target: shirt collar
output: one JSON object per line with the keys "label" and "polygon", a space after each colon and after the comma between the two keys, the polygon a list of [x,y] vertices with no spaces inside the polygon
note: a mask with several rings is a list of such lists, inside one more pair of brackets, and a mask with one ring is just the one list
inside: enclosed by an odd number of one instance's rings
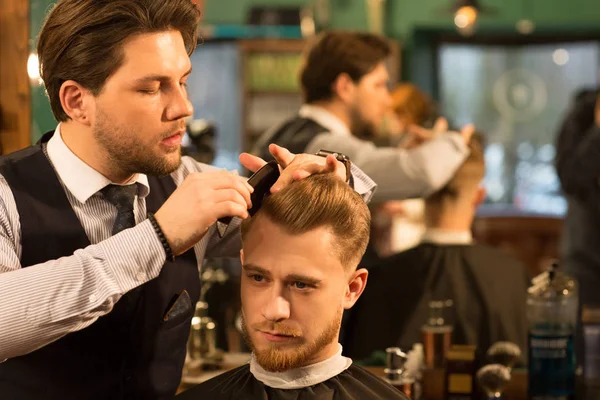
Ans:
{"label": "shirt collar", "polygon": [[441,245],[469,245],[473,243],[472,233],[468,231],[456,231],[439,229],[435,229],[426,229],[421,239],[421,243],[431,243]]}
{"label": "shirt collar", "polygon": [[[79,202],[84,203],[93,195],[108,185],[113,183],[74,154],[63,141],[61,136],[59,123],[47,145],[47,154],[58,175],[67,189],[72,193]],[[143,198],[149,194],[149,185],[147,176],[144,174],[137,174],[130,183],[138,183],[138,196]]]}
{"label": "shirt collar", "polygon": [[348,126],[334,114],[322,107],[314,105],[306,104],[300,108],[299,113],[300,116],[306,118],[310,118],[327,129],[333,134],[340,135],[351,135],[351,132]]}
{"label": "shirt collar", "polygon": [[269,387],[277,389],[297,389],[312,386],[321,383],[338,375],[352,365],[352,359],[342,356],[342,346],[338,343],[338,350],[336,354],[330,358],[315,364],[282,372],[270,372],[263,369],[256,361],[253,354],[250,361],[250,371],[256,379]]}

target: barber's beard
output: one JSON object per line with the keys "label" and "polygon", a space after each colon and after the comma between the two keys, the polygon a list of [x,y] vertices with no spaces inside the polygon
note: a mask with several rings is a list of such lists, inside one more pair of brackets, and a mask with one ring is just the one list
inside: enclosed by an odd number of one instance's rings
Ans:
{"label": "barber's beard", "polygon": [[[178,155],[168,154],[157,154],[155,149],[149,146],[140,143],[133,132],[112,122],[110,118],[99,108],[96,117],[96,124],[93,131],[94,137],[100,146],[105,150],[107,157],[106,163],[107,167],[123,175],[132,175],[138,173],[154,176],[163,176],[168,175],[177,169],[181,163],[181,149],[178,148],[174,151]],[[168,137],[167,131],[163,137]]]}
{"label": "barber's beard", "polygon": [[[243,335],[246,342],[250,347],[258,364],[267,371],[274,372],[281,372],[309,365],[318,353],[333,342],[337,340],[342,319],[343,310],[341,309],[315,340],[310,342],[302,341],[295,346],[286,345],[282,346],[274,343],[265,349],[258,350],[253,343],[244,319],[242,321]],[[252,330],[258,330],[276,331],[282,334],[297,336],[301,336],[301,331],[286,326],[285,323],[275,323],[266,321],[262,323],[253,325]]]}
{"label": "barber's beard", "polygon": [[353,135],[359,138],[367,140],[371,140],[375,138],[376,134],[376,127],[370,122],[364,119],[360,111],[359,107],[355,105],[350,110],[350,129]]}

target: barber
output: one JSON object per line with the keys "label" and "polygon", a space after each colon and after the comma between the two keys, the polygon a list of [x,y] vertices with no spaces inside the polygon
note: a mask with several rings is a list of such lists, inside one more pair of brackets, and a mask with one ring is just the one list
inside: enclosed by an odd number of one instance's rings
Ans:
{"label": "barber", "polygon": [[[184,119],[194,112],[186,94],[186,81],[192,69],[189,56],[196,46],[199,12],[190,0],[61,0],[52,8],[41,31],[38,46],[41,71],[54,116],[59,122],[55,130],[44,135],[38,144],[0,159],[0,361],[0,398],[4,400],[23,399],[171,399],[180,381],[190,323],[200,291],[199,270],[206,256],[235,256],[240,252],[239,222],[248,216],[252,189],[242,178],[181,156],[181,141],[185,127]],[[334,158],[292,154],[285,149],[272,147],[272,154],[284,169],[273,191],[310,174],[333,172],[346,179],[345,165]],[[374,188],[373,182],[358,173],[356,190],[368,200]],[[255,172],[265,161],[244,153],[239,159],[246,168]],[[221,239],[216,233],[215,221],[226,216],[236,217]]]}

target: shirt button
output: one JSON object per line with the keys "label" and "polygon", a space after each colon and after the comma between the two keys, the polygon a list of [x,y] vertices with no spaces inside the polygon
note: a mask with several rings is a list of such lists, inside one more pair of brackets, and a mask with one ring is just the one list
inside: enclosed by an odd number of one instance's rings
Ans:
{"label": "shirt button", "polygon": [[94,294],[93,294],[89,296],[89,301],[92,303],[96,301],[97,299],[96,295]]}
{"label": "shirt button", "polygon": [[145,273],[141,272],[138,272],[136,276],[136,279],[141,282],[145,280],[146,277]]}

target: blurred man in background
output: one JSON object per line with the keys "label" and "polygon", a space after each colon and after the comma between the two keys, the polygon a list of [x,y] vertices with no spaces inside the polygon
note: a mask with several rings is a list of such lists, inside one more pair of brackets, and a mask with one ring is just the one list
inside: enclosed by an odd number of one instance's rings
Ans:
{"label": "blurred man in background", "polygon": [[[353,163],[366,172],[379,185],[373,201],[422,197],[432,193],[444,186],[468,155],[467,143],[474,130],[472,126],[466,127],[461,133],[451,132],[432,139],[420,146],[410,150],[391,147],[377,147],[371,142],[360,137],[372,137],[391,107],[391,100],[388,88],[389,75],[385,63],[390,54],[390,48],[385,39],[368,33],[348,32],[328,32],[319,36],[308,50],[300,77],[305,102],[297,115],[268,131],[260,138],[252,152],[263,157],[270,158],[268,147],[270,143],[276,143],[295,152],[314,153],[322,149],[339,151],[349,156]],[[427,131],[411,124],[408,130],[425,138]]]}

